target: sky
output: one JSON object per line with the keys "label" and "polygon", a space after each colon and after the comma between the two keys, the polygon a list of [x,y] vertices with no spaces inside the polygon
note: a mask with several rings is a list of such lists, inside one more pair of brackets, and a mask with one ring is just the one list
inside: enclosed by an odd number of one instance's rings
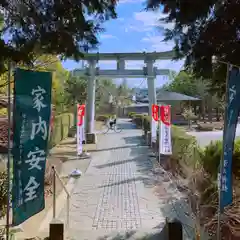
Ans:
{"label": "sky", "polygon": [[[158,20],[166,16],[166,15],[161,12],[161,8],[156,12],[147,12],[144,10],[145,6],[144,4],[146,0],[120,0],[117,9],[118,18],[113,20],[108,21],[102,26],[105,28],[105,32],[99,35],[100,44],[98,49],[99,53],[108,52],[112,53],[117,52],[152,52],[156,51],[160,52],[164,51],[168,51],[172,49],[174,44],[173,42],[163,42],[164,34],[164,29],[173,27],[173,23],[164,23]],[[183,65],[183,61],[161,60],[163,61],[158,61],[154,64],[160,69],[171,69],[178,72]],[[128,86],[137,88],[139,87],[144,88],[148,86],[145,79],[127,79]],[[76,68],[81,68],[81,62],[78,63],[72,60],[68,60],[62,63],[67,70],[72,70]],[[102,69],[112,69],[116,68],[116,62],[112,61],[101,61],[98,66]],[[126,68],[133,69],[138,69],[143,67],[144,63],[140,61],[130,61],[126,63]],[[160,87],[169,81],[167,76],[158,76],[156,80],[156,86]],[[116,83],[120,83],[123,79],[116,79]]]}

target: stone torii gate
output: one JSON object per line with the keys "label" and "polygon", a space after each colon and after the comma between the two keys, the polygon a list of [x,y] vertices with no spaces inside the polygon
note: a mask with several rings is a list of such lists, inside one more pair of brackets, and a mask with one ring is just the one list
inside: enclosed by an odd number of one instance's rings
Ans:
{"label": "stone torii gate", "polygon": [[[171,60],[174,56],[174,51],[166,51],[168,52],[136,53],[88,53],[84,55],[84,61],[88,61],[88,67],[85,69],[77,69],[73,74],[89,76],[87,87],[86,117],[86,129],[87,139],[95,139],[94,129],[95,109],[95,97],[96,81],[96,77],[128,78],[147,78],[149,105],[156,104],[156,88],[155,79],[157,75],[170,75],[171,71],[167,69],[157,69],[157,67],[154,67],[154,62],[157,60]],[[117,61],[117,69],[112,70],[102,70],[96,67],[97,63],[102,60],[108,60]],[[125,61],[130,61],[144,61],[145,65],[142,69],[125,69]],[[151,107],[149,107],[149,113],[151,116]]]}

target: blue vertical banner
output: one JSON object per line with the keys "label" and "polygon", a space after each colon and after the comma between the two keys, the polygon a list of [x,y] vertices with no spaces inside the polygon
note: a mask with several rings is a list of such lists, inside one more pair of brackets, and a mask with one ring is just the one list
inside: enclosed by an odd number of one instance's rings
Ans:
{"label": "blue vertical banner", "polygon": [[49,129],[51,112],[51,99],[52,77],[51,72],[39,72],[16,69],[14,80],[14,84],[13,135],[13,147],[12,151],[13,157],[13,177],[12,200],[13,222],[13,226],[19,225],[26,220],[41,211],[45,208],[44,189],[44,180],[46,159],[48,144]]}
{"label": "blue vertical banner", "polygon": [[221,191],[220,198],[221,196],[220,206],[221,212],[227,206],[232,203],[233,196],[232,191],[232,160],[234,147],[234,143],[237,124],[238,120],[240,105],[240,72],[239,68],[234,67],[230,65],[228,69],[228,78],[226,94],[226,109],[224,123],[223,146],[223,158],[221,174],[220,178],[221,182],[220,187],[221,185]]}

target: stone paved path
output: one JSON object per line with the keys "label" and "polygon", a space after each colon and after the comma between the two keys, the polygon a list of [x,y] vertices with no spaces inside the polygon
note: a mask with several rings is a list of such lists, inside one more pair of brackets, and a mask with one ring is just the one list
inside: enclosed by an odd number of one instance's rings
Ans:
{"label": "stone paved path", "polygon": [[[71,236],[77,237],[76,239],[102,239],[97,237],[105,235],[110,232],[117,231],[127,231],[139,229],[162,229],[166,216],[175,215],[172,217],[178,217],[174,208],[170,207],[169,202],[172,197],[176,200],[181,199],[181,194],[172,189],[168,180],[164,179],[163,173],[153,170],[153,165],[148,156],[149,149],[142,144],[141,132],[128,122],[122,122],[122,126],[127,129],[120,133],[109,133],[106,135],[99,136],[97,151],[92,153],[92,161],[87,171],[83,177],[79,179],[73,193],[71,198],[70,221]],[[60,219],[66,219],[66,208],[61,213]],[[185,209],[180,205],[180,214],[185,215]],[[110,238],[112,239],[131,239],[129,238]],[[193,221],[190,218],[190,224],[193,225]]]}

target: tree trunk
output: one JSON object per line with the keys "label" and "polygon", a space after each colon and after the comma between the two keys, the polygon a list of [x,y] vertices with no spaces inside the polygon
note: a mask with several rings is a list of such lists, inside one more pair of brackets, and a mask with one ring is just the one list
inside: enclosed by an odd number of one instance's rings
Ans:
{"label": "tree trunk", "polygon": [[203,99],[201,102],[201,110],[202,120],[205,121],[205,102]]}
{"label": "tree trunk", "polygon": [[218,121],[219,123],[220,119],[219,108],[217,107],[215,108],[216,112],[216,121]]}
{"label": "tree trunk", "polygon": [[197,116],[198,115],[197,111],[197,107],[195,103],[193,107],[194,111],[194,114]]}
{"label": "tree trunk", "polygon": [[208,98],[208,119],[211,124],[213,120],[212,115],[212,98],[210,95]]}

